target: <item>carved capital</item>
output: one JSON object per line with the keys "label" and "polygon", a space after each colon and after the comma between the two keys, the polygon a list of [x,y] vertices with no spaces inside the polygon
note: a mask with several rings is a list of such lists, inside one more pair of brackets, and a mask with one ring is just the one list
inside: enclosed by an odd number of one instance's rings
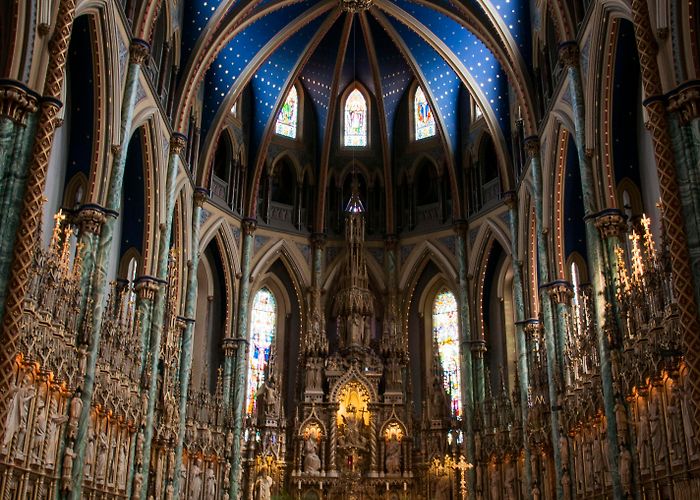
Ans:
{"label": "carved capital", "polygon": [[502,198],[508,207],[512,209],[517,207],[517,193],[514,191],[508,191],[504,193],[503,192]]}
{"label": "carved capital", "polygon": [[81,232],[99,235],[102,227],[106,220],[106,216],[105,212],[102,208],[95,205],[88,205],[81,207],[76,218],[76,222],[79,226]]}
{"label": "carved capital", "polygon": [[607,239],[613,237],[618,237],[619,235],[627,230],[626,218],[622,213],[622,212],[616,209],[612,209],[601,212],[595,216],[595,224],[604,239]]}
{"label": "carved capital", "polygon": [[689,85],[684,86],[669,96],[668,110],[671,112],[677,112],[682,125],[686,125],[693,120],[700,117],[700,82],[696,81]]}
{"label": "carved capital", "polygon": [[235,339],[228,337],[223,339],[222,344],[222,349],[224,353],[225,357],[229,357],[230,358],[234,356],[237,349],[238,343]]}
{"label": "carved capital", "polygon": [[385,245],[385,249],[388,251],[395,251],[398,245],[398,238],[396,234],[386,234],[384,240]]}
{"label": "carved capital", "polygon": [[246,218],[242,220],[242,227],[244,235],[253,235],[257,227],[257,220],[252,218]]}
{"label": "carved capital", "polygon": [[470,350],[479,358],[483,358],[484,354],[487,350],[486,346],[486,342],[482,339],[478,339],[471,342]]}
{"label": "carved capital", "polygon": [[207,199],[209,194],[208,190],[204,188],[196,188],[194,192],[194,202],[195,206],[202,207],[204,203]]}
{"label": "carved capital", "polygon": [[176,155],[180,155],[185,148],[187,144],[187,138],[182,134],[178,133],[174,133],[171,137],[170,142],[170,153]]}
{"label": "carved capital", "polygon": [[539,334],[541,327],[541,323],[537,320],[529,320],[524,324],[523,329],[527,336],[530,337]]}
{"label": "carved capital", "polygon": [[113,144],[110,148],[112,155],[115,157],[120,154],[121,150],[121,145],[117,144]]}
{"label": "carved capital", "polygon": [[564,68],[575,67],[579,64],[580,52],[576,41],[569,41],[561,44],[559,48],[559,60]]}
{"label": "carved capital", "polygon": [[130,48],[130,63],[140,65],[145,61],[148,56],[150,52],[150,45],[146,41],[139,39],[133,38]]}
{"label": "carved capital", "polygon": [[313,248],[314,249],[324,248],[326,241],[326,237],[325,233],[312,233],[310,237],[310,241]]}
{"label": "carved capital", "polygon": [[574,295],[573,290],[571,284],[565,281],[556,281],[547,285],[547,292],[552,299],[556,302],[560,304],[569,304]]}
{"label": "carved capital", "polygon": [[7,117],[14,122],[23,125],[26,123],[26,118],[29,113],[35,113],[38,109],[38,98],[35,94],[18,82],[6,81],[0,82],[0,116]]}
{"label": "carved capital", "polygon": [[153,301],[156,293],[159,289],[158,283],[156,279],[148,276],[144,276],[137,279],[134,289],[138,297],[143,300]]}
{"label": "carved capital", "polygon": [[453,231],[459,235],[464,236],[465,236],[468,230],[468,221],[463,219],[456,219],[453,224]]}
{"label": "carved capital", "polygon": [[539,155],[540,149],[540,144],[538,136],[530,136],[524,139],[524,149],[529,159]]}

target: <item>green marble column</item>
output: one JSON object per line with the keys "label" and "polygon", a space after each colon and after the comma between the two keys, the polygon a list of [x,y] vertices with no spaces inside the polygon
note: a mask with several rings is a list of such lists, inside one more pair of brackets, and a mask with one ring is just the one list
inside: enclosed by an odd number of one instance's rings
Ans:
{"label": "green marble column", "polygon": [[578,159],[582,187],[590,282],[592,287],[594,310],[604,406],[607,428],[607,437],[609,444],[609,466],[612,483],[613,497],[623,498],[618,462],[619,457],[617,424],[615,416],[615,397],[609,345],[605,330],[606,312],[604,268],[604,259],[600,235],[592,216],[596,213],[595,184],[590,158],[585,154],[585,114],[583,96],[583,88],[579,63],[579,54],[576,42],[561,45],[560,58],[567,69],[571,91]]}
{"label": "green marble column", "polygon": [[531,457],[530,443],[527,437],[526,427],[528,420],[528,409],[529,376],[528,369],[527,348],[524,328],[525,314],[525,308],[523,292],[522,263],[520,256],[518,236],[519,222],[517,200],[514,193],[506,198],[509,208],[509,226],[511,238],[511,254],[513,273],[513,302],[515,314],[515,328],[517,357],[517,369],[519,386],[521,415],[523,438],[524,462],[527,466],[523,467],[525,475],[523,487],[526,493],[532,490]]}
{"label": "green marble column", "polygon": [[559,407],[559,392],[562,387],[560,377],[560,372],[557,361],[553,312],[551,300],[543,287],[549,280],[549,259],[547,243],[544,228],[541,169],[539,141],[538,137],[530,137],[525,139],[525,148],[530,160],[530,170],[532,178],[533,194],[537,227],[537,262],[540,305],[544,328],[544,336],[547,359],[548,392],[551,409],[551,429],[552,451],[555,473],[556,497],[561,500],[564,496],[561,480],[563,474],[560,449],[558,445],[560,436]]}
{"label": "green marble column", "polygon": [[180,498],[179,488],[180,484],[179,480],[182,463],[183,450],[186,431],[186,420],[187,404],[192,362],[192,353],[198,288],[197,273],[199,258],[200,230],[202,206],[207,196],[207,191],[203,189],[196,189],[194,196],[194,203],[192,215],[192,238],[188,268],[185,304],[185,315],[186,325],[182,338],[182,344],[180,362],[180,389],[178,435],[175,452],[174,483],[174,493],[173,498]]}
{"label": "green marble column", "polygon": [[4,312],[4,308],[18,225],[26,184],[29,161],[37,126],[36,99],[33,99],[34,107],[26,108],[17,114],[14,120],[6,117],[2,118],[5,126],[0,137],[0,148],[2,148],[0,160],[0,318]]}
{"label": "green marble column", "polygon": [[[79,227],[79,233],[78,237],[80,246],[81,258],[82,263],[80,279],[80,290],[82,291],[80,299],[80,306],[78,314],[78,320],[77,331],[82,332],[82,325],[85,318],[85,313],[88,301],[92,295],[92,280],[94,269],[96,249],[99,242],[99,237],[103,226],[106,221],[106,212],[103,207],[93,204],[89,204],[81,206],[76,218],[77,223]],[[86,342],[86,339],[80,339],[81,342]]]}
{"label": "green marble column", "polygon": [[71,499],[76,500],[82,498],[81,490],[82,486],[84,459],[95,379],[95,372],[100,341],[102,321],[107,294],[107,269],[109,264],[116,220],[120,208],[127,147],[131,133],[133,114],[141,66],[148,54],[149,44],[140,40],[132,40],[129,63],[122,105],[119,137],[121,145],[113,148],[113,159],[107,196],[106,208],[108,216],[102,229],[96,251],[92,292],[92,321],[88,343],[88,359],[82,387],[83,408],[79,420],[76,439],[73,449],[76,455],[73,463]]}
{"label": "green marble column", "polygon": [[143,500],[147,498],[152,441],[155,423],[154,414],[157,395],[161,343],[161,339],[164,327],[168,289],[169,258],[176,190],[176,180],[180,163],[180,155],[186,144],[186,138],[180,134],[174,134],[171,139],[169,156],[166,174],[165,197],[165,203],[163,219],[160,225],[160,236],[158,249],[157,278],[159,285],[156,291],[150,327],[150,340],[149,344],[150,360],[147,411],[144,426],[144,444],[141,469],[144,479],[139,497]]}
{"label": "green marble column", "polygon": [[238,499],[242,478],[242,458],[241,453],[243,433],[243,421],[245,413],[246,386],[248,346],[248,310],[250,290],[250,282],[251,264],[254,242],[254,232],[256,228],[256,219],[245,219],[242,221],[243,237],[241,256],[241,277],[239,287],[238,311],[236,335],[237,344],[235,373],[233,393],[233,448],[231,452],[231,465],[229,498]]}
{"label": "green marble column", "polygon": [[[470,314],[467,273],[467,221],[456,221],[454,228],[456,233],[455,243],[458,277],[458,294],[460,329],[461,376],[464,428],[466,448],[466,459],[468,463],[476,465],[473,425],[474,407],[474,375],[471,350]],[[475,500],[475,468],[470,468],[467,472],[467,486],[470,500]]]}

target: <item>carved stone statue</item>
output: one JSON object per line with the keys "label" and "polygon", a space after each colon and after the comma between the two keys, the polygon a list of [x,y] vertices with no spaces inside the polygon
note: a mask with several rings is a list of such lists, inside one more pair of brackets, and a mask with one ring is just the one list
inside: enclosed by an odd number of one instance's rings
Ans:
{"label": "carved stone statue", "polygon": [[82,412],[83,406],[83,402],[81,396],[80,389],[77,389],[75,394],[71,400],[69,413],[70,417],[69,423],[70,435],[71,437],[75,437],[77,432],[80,416]]}
{"label": "carved stone statue", "polygon": [[278,414],[278,393],[274,376],[270,376],[260,387],[256,396],[258,403],[259,412],[264,409],[264,415],[258,414],[259,418],[270,417],[276,417]]}
{"label": "carved stone statue", "polygon": [[400,442],[395,436],[386,442],[386,452],[385,463],[387,474],[397,474],[401,472],[401,447]]}
{"label": "carved stone statue", "polygon": [[141,494],[141,490],[143,486],[143,474],[138,470],[134,476],[133,485],[133,490],[132,497],[134,500],[139,499]]}
{"label": "carved stone statue", "polygon": [[563,492],[563,496],[564,500],[570,500],[572,495],[571,494],[571,479],[570,475],[568,471],[564,471],[561,481],[562,485]]}
{"label": "carved stone statue", "polygon": [[205,478],[205,498],[208,500],[215,500],[216,496],[216,477],[214,471],[210,463],[206,471]]}
{"label": "carved stone statue", "polygon": [[95,435],[92,426],[89,426],[88,431],[88,441],[86,446],[85,457],[84,473],[87,478],[92,478],[92,468],[95,458]]}
{"label": "carved stone statue", "polygon": [[59,414],[53,411],[48,424],[47,443],[45,453],[45,462],[48,467],[54,467],[58,446],[59,436],[59,427],[68,420],[68,416]]}
{"label": "carved stone statue", "polygon": [[126,488],[128,466],[127,468],[127,446],[125,441],[122,441],[118,454],[117,471],[117,484],[119,489]]}
{"label": "carved stone statue", "polygon": [[562,428],[560,430],[559,444],[562,467],[568,469],[569,467],[569,453],[568,440]]}
{"label": "carved stone statue", "polygon": [[626,446],[620,444],[619,449],[619,466],[621,483],[625,494],[629,494],[631,489],[631,468],[632,458],[630,453]]}
{"label": "carved stone statue", "polygon": [[22,444],[22,437],[26,431],[29,406],[30,401],[35,395],[35,389],[31,385],[31,380],[29,376],[26,376],[21,384],[14,387],[9,392],[8,397],[11,397],[7,415],[5,422],[5,432],[3,438],[1,452],[8,455],[10,451],[9,447],[14,437],[18,434],[17,446],[18,450]]}
{"label": "carved stone statue", "polygon": [[255,500],[271,500],[271,488],[273,483],[273,479],[269,475],[265,474],[261,474],[256,480],[255,485]]}
{"label": "carved stone statue", "polygon": [[344,424],[344,428],[343,439],[344,437],[343,445],[347,447],[364,448],[366,441],[361,434],[360,426],[363,419],[354,417],[348,419],[344,414],[342,417]]}
{"label": "carved stone statue", "polygon": [[512,461],[505,464],[505,480],[504,484],[505,488],[505,498],[509,500],[515,500],[517,496],[515,492],[515,467]]}
{"label": "carved stone statue", "polygon": [[500,500],[500,488],[499,473],[498,469],[493,469],[491,476],[490,486],[491,496],[491,500]]}
{"label": "carved stone statue", "polygon": [[667,411],[667,418],[669,430],[669,438],[671,451],[673,455],[673,460],[680,460],[683,455],[683,442],[684,438],[683,431],[683,425],[681,411],[680,399],[677,395],[678,391],[674,383],[669,392]]}
{"label": "carved stone statue", "polygon": [[72,485],[72,478],[71,480],[74,457],[75,458],[77,454],[73,451],[72,447],[68,446],[64,452],[63,467],[62,474],[63,490],[70,490]]}
{"label": "carved stone statue", "polygon": [[618,400],[615,405],[615,411],[618,429],[618,435],[623,437],[627,440],[628,424],[627,413],[624,404]]}
{"label": "carved stone statue", "polygon": [[312,437],[308,437],[304,443],[304,451],[303,472],[311,474],[316,474],[320,471],[321,463],[317,451],[318,446],[316,440]]}
{"label": "carved stone statue", "polygon": [[97,449],[97,457],[95,471],[96,480],[100,483],[104,482],[106,471],[108,450],[108,446],[107,437],[105,433],[100,430],[97,434],[98,438]]}
{"label": "carved stone statue", "polygon": [[666,457],[666,450],[663,441],[663,437],[658,405],[658,399],[656,395],[652,393],[649,398],[648,403],[649,422],[652,448],[653,449],[657,459],[656,463],[663,463]]}
{"label": "carved stone statue", "polygon": [[47,428],[47,420],[48,418],[45,401],[40,398],[37,403],[37,411],[34,429],[34,434],[32,438],[32,460],[36,463],[41,463],[41,453],[42,445],[46,436]]}
{"label": "carved stone statue", "polygon": [[190,479],[188,496],[189,500],[197,500],[201,497],[202,483],[202,477],[201,460],[198,460],[192,465],[190,473],[191,477]]}

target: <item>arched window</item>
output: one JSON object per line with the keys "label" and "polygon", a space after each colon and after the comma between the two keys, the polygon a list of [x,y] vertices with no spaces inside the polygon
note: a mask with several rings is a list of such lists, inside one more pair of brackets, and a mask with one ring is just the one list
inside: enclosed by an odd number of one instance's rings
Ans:
{"label": "arched window", "polygon": [[354,89],[347,97],[344,108],[344,146],[357,147],[363,147],[367,146],[367,104],[365,98],[358,89]]}
{"label": "arched window", "polygon": [[295,86],[292,86],[280,111],[276,123],[276,133],[283,136],[295,139],[297,134],[298,110],[298,94]]}
{"label": "arched window", "polygon": [[252,414],[255,409],[256,393],[264,381],[265,371],[270,355],[271,346],[274,339],[276,330],[277,310],[275,297],[269,289],[263,288],[256,293],[253,302],[250,323],[250,342],[247,396],[246,409],[248,414]]}
{"label": "arched window", "polygon": [[435,136],[436,132],[435,121],[432,111],[421,87],[419,86],[415,90],[414,103],[415,140],[418,140]]}
{"label": "arched window", "polygon": [[444,386],[450,397],[450,404],[453,415],[460,417],[462,411],[460,365],[458,308],[456,299],[453,293],[443,288],[436,296],[433,303],[432,318],[433,322],[433,334],[437,344],[443,370],[443,380]]}

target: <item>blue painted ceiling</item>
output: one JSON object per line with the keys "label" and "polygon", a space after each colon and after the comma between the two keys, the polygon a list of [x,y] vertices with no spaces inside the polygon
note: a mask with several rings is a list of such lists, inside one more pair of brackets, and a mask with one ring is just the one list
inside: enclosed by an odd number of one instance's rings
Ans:
{"label": "blue painted ceiling", "polygon": [[[493,32],[498,32],[490,20],[496,19],[508,32],[503,46],[515,44],[521,55],[511,54],[512,58],[530,59],[530,26],[528,0],[471,0],[454,4],[446,0],[429,2],[422,0],[376,0],[371,9],[359,15],[343,11],[336,0],[275,1],[271,0],[190,0],[185,4],[183,36],[183,59],[192,61],[197,53],[217,39],[228,40],[205,74],[202,135],[205,136],[225,104],[230,106],[232,88],[238,94],[248,85],[252,93],[252,146],[256,148],[262,143],[280,103],[294,80],[300,82],[316,114],[319,144],[326,135],[328,110],[332,94],[339,95],[354,80],[360,81],[376,99],[382,99],[390,146],[397,106],[414,79],[425,88],[440,122],[439,127],[448,145],[456,151],[459,136],[458,95],[466,80],[477,87],[485,104],[489,107],[505,138],[509,137],[509,118],[507,82],[503,69],[487,46],[461,22],[465,9]],[[354,16],[347,44],[342,43],[346,16]],[[448,61],[451,54],[470,75],[457,75],[454,60]],[[339,52],[344,50],[340,68],[335,68]],[[438,50],[438,44],[448,48],[450,55]],[[337,87],[332,88],[336,71],[339,75]],[[375,75],[381,88],[375,88]],[[246,81],[237,81],[245,74]]]}

